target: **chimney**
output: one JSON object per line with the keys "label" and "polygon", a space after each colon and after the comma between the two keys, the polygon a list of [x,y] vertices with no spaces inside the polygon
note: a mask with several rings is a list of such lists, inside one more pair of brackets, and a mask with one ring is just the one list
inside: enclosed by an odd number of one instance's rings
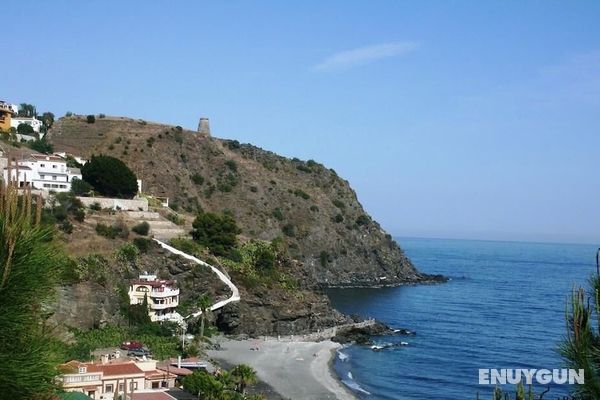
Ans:
{"label": "chimney", "polygon": [[107,364],[108,362],[108,354],[102,354],[101,357],[101,363],[103,364]]}
{"label": "chimney", "polygon": [[210,132],[209,119],[204,117],[201,117],[199,121],[198,127],[197,132],[203,134],[210,136]]}

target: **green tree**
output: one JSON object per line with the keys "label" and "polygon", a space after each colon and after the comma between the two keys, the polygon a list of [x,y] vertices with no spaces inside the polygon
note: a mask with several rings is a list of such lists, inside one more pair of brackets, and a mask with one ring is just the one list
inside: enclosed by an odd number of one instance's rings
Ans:
{"label": "green tree", "polygon": [[17,127],[17,133],[23,135],[31,135],[35,133],[35,132],[32,126],[28,124],[22,123],[20,123]]}
{"label": "green tree", "polygon": [[36,107],[33,105],[25,103],[20,103],[22,104],[19,104],[18,112],[18,116],[21,117],[36,117],[37,115]]}
{"label": "green tree", "polygon": [[31,149],[36,151],[40,153],[43,153],[48,154],[53,152],[53,146],[45,140],[45,137],[41,139],[37,139],[28,143],[28,145]]}
{"label": "green tree", "polygon": [[56,386],[55,377],[57,373],[55,367],[57,360],[52,350],[52,340],[49,329],[45,327],[47,316],[46,305],[51,301],[64,258],[54,241],[52,228],[40,224],[42,207],[42,200],[38,198],[34,200],[28,192],[19,199],[18,190],[10,183],[6,188],[0,187],[0,361],[0,384],[3,399],[50,399]]}
{"label": "green tree", "polygon": [[245,394],[246,387],[256,382],[256,371],[250,366],[245,364],[241,364],[234,367],[231,371],[231,375],[233,379],[237,386],[237,389],[240,393]]}
{"label": "green tree", "polygon": [[44,112],[42,115],[42,121],[44,125],[47,129],[52,127],[55,120],[55,115],[51,112]]}
{"label": "green tree", "polygon": [[206,213],[202,212],[196,218],[193,223],[192,237],[199,243],[207,248],[214,254],[220,256],[225,256],[230,254],[237,244],[237,236],[241,231],[232,216],[225,214]]}
{"label": "green tree", "polygon": [[560,351],[568,367],[576,370],[583,369],[585,378],[584,384],[573,386],[574,394],[583,399],[600,399],[600,324],[599,320],[600,314],[600,274],[598,273],[590,278],[590,290],[586,291],[583,287],[576,288],[572,294],[567,313],[567,335],[560,347]]}
{"label": "green tree", "polygon": [[71,182],[71,190],[74,194],[78,196],[87,195],[92,190],[92,186],[87,182],[83,180],[78,178],[74,178]]}
{"label": "green tree", "polygon": [[207,313],[211,311],[212,301],[208,295],[204,294],[205,295],[202,295],[198,301],[198,306],[200,309],[201,313],[200,318],[201,322],[200,331],[200,336],[204,338],[205,322],[207,315]]}
{"label": "green tree", "polygon": [[211,375],[203,370],[197,370],[191,375],[186,376],[183,380],[183,386],[185,390],[195,395],[204,400],[221,400],[224,398],[224,394],[227,388],[217,377]]}
{"label": "green tree", "polygon": [[92,156],[91,160],[84,165],[81,171],[84,180],[93,186],[93,188],[104,196],[122,198],[132,198],[137,192],[138,188],[136,175],[120,160],[110,156],[101,155],[97,156]]}

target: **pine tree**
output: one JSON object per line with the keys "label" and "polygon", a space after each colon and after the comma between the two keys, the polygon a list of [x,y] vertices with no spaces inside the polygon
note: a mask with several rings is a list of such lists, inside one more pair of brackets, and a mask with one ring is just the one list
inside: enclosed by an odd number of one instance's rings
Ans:
{"label": "pine tree", "polygon": [[3,398],[12,399],[46,399],[51,397],[55,388],[56,360],[51,349],[52,339],[46,326],[47,312],[46,306],[53,297],[57,277],[60,271],[62,253],[53,240],[53,229],[41,225],[42,198],[33,199],[29,191],[20,196],[13,182],[6,187],[0,187],[0,386]]}

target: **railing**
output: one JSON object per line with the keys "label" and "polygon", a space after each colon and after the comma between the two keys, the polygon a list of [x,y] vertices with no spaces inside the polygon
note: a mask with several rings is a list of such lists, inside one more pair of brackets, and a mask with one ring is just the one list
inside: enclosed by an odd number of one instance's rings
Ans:
{"label": "railing", "polygon": [[152,319],[154,320],[152,321],[171,321],[178,322],[183,321],[183,318],[180,314],[176,313],[171,313],[167,314],[159,315],[154,315]]}
{"label": "railing", "polygon": [[174,308],[178,306],[178,302],[174,302],[170,303],[160,303],[156,304],[152,303],[150,305],[151,308],[155,310],[162,310],[170,308]]}
{"label": "railing", "polygon": [[166,289],[162,291],[154,290],[153,290],[149,292],[150,297],[161,298],[174,296],[178,296],[180,294],[180,290],[178,289]]}

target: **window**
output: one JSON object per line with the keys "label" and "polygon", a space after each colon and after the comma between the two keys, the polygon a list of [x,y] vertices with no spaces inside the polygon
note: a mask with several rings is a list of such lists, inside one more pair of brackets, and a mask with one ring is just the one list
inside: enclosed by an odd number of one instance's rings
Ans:
{"label": "window", "polygon": [[148,292],[148,288],[144,286],[139,286],[136,290],[136,291],[141,292]]}
{"label": "window", "polygon": [[152,389],[158,389],[160,385],[159,386],[159,382],[152,382]]}
{"label": "window", "polygon": [[45,179],[45,175],[44,174],[40,174],[40,179]]}
{"label": "window", "polygon": [[52,176],[52,180],[56,180],[55,181],[57,180],[57,176]]}
{"label": "window", "polygon": [[119,392],[123,392],[124,390],[124,383],[120,383],[119,386]]}
{"label": "window", "polygon": [[113,391],[113,384],[107,384],[105,387],[105,393],[112,393]]}
{"label": "window", "polygon": [[57,167],[57,165],[52,165],[52,168],[56,169]]}
{"label": "window", "polygon": [[135,382],[130,382],[130,391],[133,391],[138,389],[138,382],[134,381]]}
{"label": "window", "polygon": [[87,367],[83,366],[82,366],[78,368],[78,372],[81,374],[83,374],[87,372]]}
{"label": "window", "polygon": [[45,164],[40,164],[41,169],[42,168],[45,168]]}

